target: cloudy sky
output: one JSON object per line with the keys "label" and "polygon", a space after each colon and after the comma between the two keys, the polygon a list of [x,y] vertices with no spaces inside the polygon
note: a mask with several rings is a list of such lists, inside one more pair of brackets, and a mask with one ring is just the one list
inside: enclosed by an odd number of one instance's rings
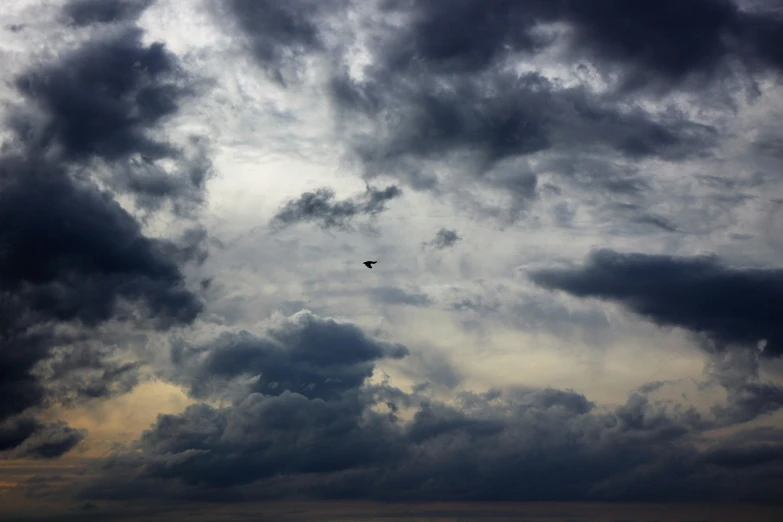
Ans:
{"label": "cloudy sky", "polygon": [[289,520],[456,516],[540,520],[778,520],[783,479],[783,1],[777,0],[122,0],[6,0],[0,15],[0,399],[0,511],[15,519]]}

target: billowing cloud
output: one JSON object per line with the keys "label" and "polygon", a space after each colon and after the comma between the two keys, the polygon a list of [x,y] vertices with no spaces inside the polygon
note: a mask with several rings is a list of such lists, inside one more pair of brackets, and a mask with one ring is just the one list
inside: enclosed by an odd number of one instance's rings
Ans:
{"label": "billowing cloud", "polygon": [[269,329],[262,338],[245,331],[224,334],[211,344],[194,346],[183,342],[175,343],[172,354],[173,361],[182,368],[191,393],[195,397],[206,398],[220,391],[228,383],[239,377],[252,380],[251,389],[269,395],[277,395],[287,390],[312,398],[327,399],[359,386],[372,375],[373,361],[385,357],[400,358],[408,353],[404,346],[374,342],[355,326],[320,318],[310,313],[300,312],[281,324]]}
{"label": "billowing cloud", "polygon": [[[177,60],[160,44],[142,45],[140,29],[126,28],[112,36],[90,39],[57,59],[27,70],[13,82],[23,101],[8,114],[12,133],[0,156],[0,362],[0,421],[3,425],[3,449],[18,457],[57,457],[74,447],[86,435],[60,422],[46,426],[34,419],[37,409],[127,392],[137,383],[139,362],[119,357],[133,336],[114,327],[127,323],[142,332],[167,329],[192,323],[204,306],[199,296],[189,289],[180,264],[199,256],[197,232],[188,232],[183,243],[146,236],[139,221],[116,200],[116,191],[150,197],[153,193],[130,182],[139,173],[132,164],[136,157],[148,162],[163,158],[187,160],[176,147],[149,135],[166,115],[175,114],[182,89],[162,77],[176,74]],[[68,3],[64,9],[80,24],[115,17],[134,19],[149,2],[135,3],[132,17],[119,4],[97,8],[94,2]],[[204,172],[191,171],[188,190],[171,183],[154,194],[160,199],[191,207],[203,189]]]}
{"label": "billowing cloud", "polygon": [[[741,466],[722,454],[758,451],[756,440],[737,435],[734,443],[703,454],[693,446],[707,430],[741,423],[717,408],[710,414],[651,398],[660,385],[632,394],[624,404],[606,410],[572,390],[523,388],[496,389],[485,393],[458,392],[454,401],[444,402],[419,392],[407,393],[386,383],[372,385],[368,380],[375,363],[385,357],[404,357],[408,350],[373,341],[354,326],[301,312],[270,328],[263,338],[247,333],[222,335],[215,342],[195,347],[175,346],[174,359],[195,397],[214,397],[233,380],[237,387],[230,405],[219,407],[197,404],[177,415],[163,415],[137,442],[138,453],[119,453],[112,457],[105,476],[82,493],[85,498],[123,498],[165,494],[156,488],[177,487],[178,495],[206,494],[220,500],[297,495],[325,498],[361,498],[387,500],[610,500],[708,499],[717,492],[735,499],[773,501],[775,480],[761,480],[775,460],[754,461],[750,456]],[[746,487],[736,480],[737,471],[763,487]],[[215,486],[234,486],[216,493]]]}
{"label": "billowing cloud", "polygon": [[297,199],[287,202],[274,216],[272,222],[274,226],[283,227],[292,225],[302,222],[313,222],[325,229],[335,228],[344,229],[350,227],[351,221],[358,216],[374,216],[384,211],[388,201],[400,197],[402,192],[397,186],[391,185],[383,189],[376,189],[368,186],[364,194],[357,197],[335,201],[335,193],[330,189],[324,187],[313,192],[306,192]]}
{"label": "billowing cloud", "polygon": [[720,344],[734,343],[755,345],[760,342],[766,342],[764,353],[778,356],[783,354],[783,329],[778,319],[783,312],[783,269],[741,269],[724,266],[714,257],[700,257],[692,258],[639,254],[623,254],[609,250],[600,250],[592,254],[584,267],[573,269],[549,269],[532,272],[531,279],[545,288],[561,290],[579,297],[591,297],[619,303],[636,313],[642,315],[663,326],[675,326],[706,335]]}
{"label": "billowing cloud", "polygon": [[[30,112],[12,121],[31,146],[43,150],[54,147],[67,162],[90,162],[112,189],[132,194],[141,206],[156,209],[168,201],[175,209],[184,211],[201,202],[211,167],[204,141],[195,136],[182,146],[152,135],[159,126],[178,111],[180,101],[192,92],[192,86],[177,59],[162,43],[142,44],[143,31],[134,26],[105,37],[99,36],[65,56],[62,60],[28,71],[15,81],[19,91],[42,112],[40,121],[32,120]],[[164,160],[178,162],[175,169],[165,168]],[[96,165],[94,159],[105,164]]]}

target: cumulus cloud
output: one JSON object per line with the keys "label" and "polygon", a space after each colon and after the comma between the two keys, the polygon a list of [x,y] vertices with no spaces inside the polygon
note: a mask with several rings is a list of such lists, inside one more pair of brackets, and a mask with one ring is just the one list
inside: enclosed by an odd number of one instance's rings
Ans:
{"label": "cumulus cloud", "polygon": [[372,375],[373,361],[385,357],[400,358],[408,353],[404,346],[374,342],[356,326],[318,317],[303,310],[277,326],[269,328],[261,338],[246,331],[225,333],[211,343],[204,345],[192,345],[183,341],[176,342],[172,349],[172,360],[180,367],[192,395],[201,398],[206,398],[222,389],[226,384],[238,377],[251,378],[251,389],[272,396],[287,390],[311,397],[329,398],[360,385]]}

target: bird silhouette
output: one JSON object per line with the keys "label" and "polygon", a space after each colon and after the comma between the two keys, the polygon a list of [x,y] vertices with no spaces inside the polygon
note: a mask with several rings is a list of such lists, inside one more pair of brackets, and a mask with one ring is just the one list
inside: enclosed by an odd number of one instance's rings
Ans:
{"label": "bird silhouette", "polygon": [[376,261],[365,261],[363,264],[369,268],[372,269],[372,265],[378,262]]}

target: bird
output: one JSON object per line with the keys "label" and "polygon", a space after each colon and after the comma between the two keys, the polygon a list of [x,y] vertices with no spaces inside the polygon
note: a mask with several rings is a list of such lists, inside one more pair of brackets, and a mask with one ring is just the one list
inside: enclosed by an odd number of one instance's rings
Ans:
{"label": "bird", "polygon": [[365,261],[363,264],[369,268],[372,269],[372,265],[378,262],[376,261]]}

